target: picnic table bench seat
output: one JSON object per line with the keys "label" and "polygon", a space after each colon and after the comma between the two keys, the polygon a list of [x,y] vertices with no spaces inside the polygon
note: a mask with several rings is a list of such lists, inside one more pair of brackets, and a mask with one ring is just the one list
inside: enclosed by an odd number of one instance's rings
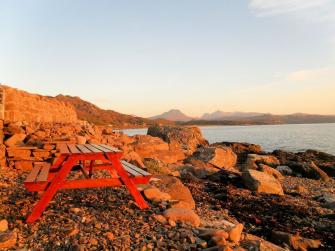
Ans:
{"label": "picnic table bench seat", "polygon": [[[102,144],[70,144],[60,146],[60,155],[52,166],[40,164],[34,166],[24,182],[26,189],[31,192],[38,192],[42,193],[41,200],[37,203],[27,221],[31,223],[38,219],[41,214],[45,209],[47,205],[58,190],[69,189],[87,188],[110,187],[125,185],[141,209],[149,207],[136,188],[136,184],[146,184],[150,179],[152,175],[146,171],[136,166],[121,159],[123,153],[116,148]],[[83,175],[81,179],[66,179],[70,172],[79,169]],[[109,177],[95,177],[94,172],[103,170],[107,172]]]}
{"label": "picnic table bench seat", "polygon": [[[29,174],[24,182],[25,187],[28,191],[33,192],[44,191],[49,183],[50,183],[55,174],[54,172],[50,172],[50,166],[39,165],[35,165]],[[122,160],[121,162],[123,167],[127,172],[129,177],[134,180],[135,184],[145,184],[151,179],[152,175],[144,170],[126,161]],[[101,169],[100,166],[103,167],[103,165],[95,165],[96,169]],[[66,186],[62,189],[71,189],[71,187],[66,187]],[[70,182],[65,182],[66,185]],[[118,176],[112,178],[119,178]]]}

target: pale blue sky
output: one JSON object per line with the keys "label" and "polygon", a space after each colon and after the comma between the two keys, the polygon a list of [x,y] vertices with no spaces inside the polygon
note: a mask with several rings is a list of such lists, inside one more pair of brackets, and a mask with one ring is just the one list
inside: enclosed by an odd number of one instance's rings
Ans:
{"label": "pale blue sky", "polygon": [[103,1],[99,0],[0,0],[0,82],[32,92],[49,95],[66,94],[79,96],[100,106],[121,112],[143,116],[151,116],[176,107],[191,115],[196,116],[217,110],[230,111],[251,111],[281,113],[305,112],[312,113],[335,114],[335,1],[331,0],[143,0]]}

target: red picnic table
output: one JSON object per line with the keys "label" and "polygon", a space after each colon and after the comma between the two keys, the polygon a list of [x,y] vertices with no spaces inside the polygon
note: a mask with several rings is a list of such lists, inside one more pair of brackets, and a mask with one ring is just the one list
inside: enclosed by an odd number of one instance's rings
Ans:
{"label": "red picnic table", "polygon": [[[125,161],[121,160],[122,152],[116,148],[102,144],[70,144],[66,145],[61,145],[60,150],[61,154],[56,161],[51,167],[45,166],[35,166],[25,180],[24,184],[28,191],[41,193],[40,199],[34,207],[26,222],[31,223],[37,220],[41,215],[58,190],[67,189],[92,188],[103,187],[113,187],[125,185],[137,204],[139,208],[143,209],[148,208],[148,205],[140,193],[137,189],[136,184],[146,184],[151,177],[151,174]],[[66,179],[71,171],[80,169],[84,178],[80,179]],[[107,171],[110,177],[99,178],[94,176],[94,171],[103,170]]]}

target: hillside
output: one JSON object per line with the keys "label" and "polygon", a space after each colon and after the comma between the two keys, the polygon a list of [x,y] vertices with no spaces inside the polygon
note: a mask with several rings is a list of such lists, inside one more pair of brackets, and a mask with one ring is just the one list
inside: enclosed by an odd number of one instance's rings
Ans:
{"label": "hillside", "polygon": [[264,115],[264,113],[250,112],[231,112],[215,111],[217,112],[210,113],[206,113],[199,119],[204,120],[229,120],[239,118],[239,119],[249,117],[259,116]]}
{"label": "hillside", "polygon": [[170,111],[162,113],[162,114],[148,118],[151,119],[163,119],[171,121],[189,121],[195,118],[188,116],[179,110],[177,109],[171,109]]}
{"label": "hillside", "polygon": [[[106,110],[102,109],[91,103],[83,100],[78,97],[74,97],[66,95],[59,95],[54,98],[56,99],[72,105],[75,109],[77,113],[78,119],[85,120],[92,123],[102,125],[110,125],[114,127],[121,128],[148,127],[146,126],[154,124],[157,122],[151,120],[139,117],[124,114],[116,112],[112,110]],[[160,124],[165,122],[159,121]]]}

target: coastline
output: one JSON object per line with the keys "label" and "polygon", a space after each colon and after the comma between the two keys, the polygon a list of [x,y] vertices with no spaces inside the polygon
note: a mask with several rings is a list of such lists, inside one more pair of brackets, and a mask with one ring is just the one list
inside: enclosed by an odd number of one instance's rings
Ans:
{"label": "coastline", "polygon": [[[279,149],[287,151],[298,152],[305,151],[309,149],[313,149],[335,155],[335,137],[330,132],[335,130],[335,123],[325,123],[317,124],[296,124],[274,125],[250,126],[199,126],[205,138],[212,144],[224,141],[241,142],[246,142],[261,145],[268,153]],[[139,134],[143,135],[147,134],[147,128],[139,128],[135,129],[129,129],[119,130],[128,135],[134,135]],[[313,137],[309,136],[312,134],[316,136]]]}

